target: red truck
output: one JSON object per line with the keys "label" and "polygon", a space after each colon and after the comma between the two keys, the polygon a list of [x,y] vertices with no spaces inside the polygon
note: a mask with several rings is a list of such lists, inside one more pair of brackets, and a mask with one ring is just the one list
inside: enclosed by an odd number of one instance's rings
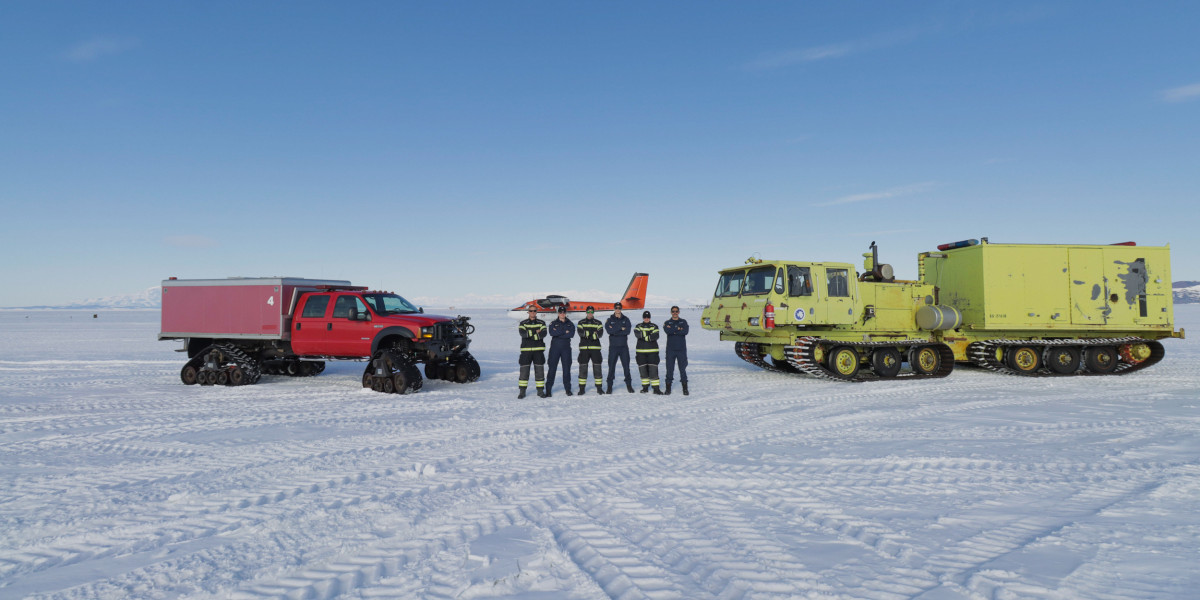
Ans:
{"label": "red truck", "polygon": [[327,359],[370,360],[362,376],[363,386],[381,392],[402,394],[420,389],[423,383],[417,364],[424,363],[425,377],[463,383],[477,381],[481,367],[468,351],[473,327],[466,316],[451,317],[428,314],[399,295],[351,285],[349,281],[282,277],[262,278],[232,278],[225,279],[163,280],[160,340],[182,340],[189,359],[179,374],[185,385],[240,385],[256,383],[263,374],[311,376],[322,372]]}

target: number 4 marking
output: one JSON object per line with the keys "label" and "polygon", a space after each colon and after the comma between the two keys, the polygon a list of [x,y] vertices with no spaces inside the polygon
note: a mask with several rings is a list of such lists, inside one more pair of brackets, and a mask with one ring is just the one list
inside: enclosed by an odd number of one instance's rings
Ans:
{"label": "number 4 marking", "polygon": [[270,296],[267,302],[268,305],[273,306],[274,304],[274,297],[272,296]]}

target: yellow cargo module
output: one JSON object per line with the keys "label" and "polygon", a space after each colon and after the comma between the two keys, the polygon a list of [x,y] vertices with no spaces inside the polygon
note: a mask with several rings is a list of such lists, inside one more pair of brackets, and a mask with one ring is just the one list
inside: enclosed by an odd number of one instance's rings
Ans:
{"label": "yellow cargo module", "polygon": [[722,270],[712,301],[702,314],[702,327],[720,332],[722,340],[735,341],[735,352],[744,360],[768,370],[804,373],[839,380],[940,377],[948,376],[957,361],[999,372],[1032,376],[1123,374],[1146,368],[1163,358],[1161,339],[1185,335],[1174,327],[1168,246],[992,244],[985,238],[947,244],[918,256],[918,281],[895,280],[891,266],[878,263],[878,248],[872,243],[861,274],[849,263],[750,259],[745,265]]}

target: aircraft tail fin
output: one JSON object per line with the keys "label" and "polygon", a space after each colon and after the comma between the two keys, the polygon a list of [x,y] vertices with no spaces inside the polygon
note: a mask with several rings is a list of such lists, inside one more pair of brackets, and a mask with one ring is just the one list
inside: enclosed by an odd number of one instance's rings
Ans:
{"label": "aircraft tail fin", "polygon": [[649,275],[645,273],[635,273],[632,278],[621,300],[620,300],[624,309],[640,309],[645,307],[646,296],[647,292]]}

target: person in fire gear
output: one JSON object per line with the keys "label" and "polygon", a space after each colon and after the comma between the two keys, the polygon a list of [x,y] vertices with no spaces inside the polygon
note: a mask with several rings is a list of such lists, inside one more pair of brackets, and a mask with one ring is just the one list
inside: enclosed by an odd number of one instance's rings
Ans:
{"label": "person in fire gear", "polygon": [[615,375],[616,361],[620,360],[622,364],[626,386],[629,393],[634,393],[629,365],[629,352],[627,339],[632,330],[632,324],[628,317],[623,315],[621,309],[621,303],[614,303],[614,313],[606,320],[604,329],[609,337],[609,351],[608,355],[609,367],[606,393],[611,394]]}
{"label": "person in fire gear", "polygon": [[650,311],[643,311],[643,322],[638,324],[634,329],[634,333],[636,340],[636,358],[642,382],[641,393],[647,393],[653,386],[653,394],[662,395],[659,377],[659,353],[658,340],[660,332],[659,328],[651,320],[651,315]]}
{"label": "person in fire gear", "polygon": [[686,369],[688,362],[685,336],[689,333],[689,326],[685,319],[680,318],[680,310],[678,306],[671,306],[671,318],[664,322],[661,330],[667,334],[666,355],[666,379],[665,394],[671,395],[675,364],[678,363],[681,387],[683,395],[688,395],[688,387]]}
{"label": "person in fire gear", "polygon": [[528,311],[528,318],[519,323],[519,332],[521,336],[521,350],[519,360],[520,370],[518,399],[524,398],[526,394],[530,365],[534,365],[537,393],[539,397],[544,397],[544,375],[545,353],[544,339],[547,333],[546,323],[537,318],[537,310],[531,307]]}
{"label": "person in fire gear", "polygon": [[586,390],[588,362],[592,363],[595,386],[598,394],[603,394],[603,371],[600,339],[603,334],[604,324],[599,320],[594,318],[595,308],[589,305],[586,309],[587,317],[577,322],[577,329],[580,339],[578,361],[579,365],[578,394],[583,395]]}
{"label": "person in fire gear", "polygon": [[576,325],[566,317],[566,306],[558,306],[557,311],[557,318],[551,322],[548,329],[551,340],[549,355],[549,367],[545,384],[545,397],[551,397],[559,363],[562,365],[564,390],[567,396],[572,396],[570,377],[571,351],[571,343],[576,331]]}

